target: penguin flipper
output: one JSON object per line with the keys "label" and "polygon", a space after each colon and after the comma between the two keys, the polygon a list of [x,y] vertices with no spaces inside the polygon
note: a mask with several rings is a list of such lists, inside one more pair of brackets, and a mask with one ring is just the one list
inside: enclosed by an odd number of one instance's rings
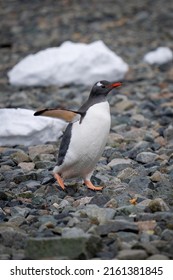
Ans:
{"label": "penguin flipper", "polygon": [[53,109],[45,109],[37,111],[34,114],[34,116],[43,116],[55,118],[61,119],[67,122],[74,122],[80,119],[82,115],[80,112],[64,109],[55,108]]}

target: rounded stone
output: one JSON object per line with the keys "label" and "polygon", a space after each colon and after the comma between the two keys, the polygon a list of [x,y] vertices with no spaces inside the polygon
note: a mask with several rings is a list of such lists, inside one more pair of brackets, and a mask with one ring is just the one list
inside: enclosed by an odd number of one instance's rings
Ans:
{"label": "rounded stone", "polygon": [[128,250],[122,250],[118,253],[117,258],[117,259],[122,260],[145,260],[148,256],[145,250],[138,250],[136,249],[132,250],[126,249]]}
{"label": "rounded stone", "polygon": [[157,157],[157,154],[150,152],[143,152],[139,153],[136,157],[136,160],[139,162],[143,163],[147,163],[155,161]]}

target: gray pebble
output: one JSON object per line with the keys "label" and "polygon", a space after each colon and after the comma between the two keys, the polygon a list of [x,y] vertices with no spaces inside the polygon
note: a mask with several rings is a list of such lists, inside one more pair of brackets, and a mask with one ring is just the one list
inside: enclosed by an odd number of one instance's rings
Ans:
{"label": "gray pebble", "polygon": [[145,260],[147,257],[148,256],[145,250],[139,250],[136,249],[132,250],[123,250],[119,251],[118,256],[117,254],[117,259],[122,260]]}
{"label": "gray pebble", "polygon": [[157,154],[150,152],[143,152],[139,153],[136,157],[136,159],[138,162],[145,163],[149,163],[155,161],[158,156],[157,155]]}

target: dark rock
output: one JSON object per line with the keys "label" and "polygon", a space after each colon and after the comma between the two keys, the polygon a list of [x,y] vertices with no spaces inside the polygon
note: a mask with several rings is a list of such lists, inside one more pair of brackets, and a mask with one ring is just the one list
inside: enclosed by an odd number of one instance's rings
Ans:
{"label": "dark rock", "polygon": [[103,236],[106,235],[111,232],[116,232],[121,231],[132,232],[137,233],[138,231],[138,226],[134,223],[124,220],[117,220],[117,219],[114,221],[110,221],[106,223],[103,225],[99,225],[97,229],[99,235]]}
{"label": "dark rock", "polygon": [[67,238],[54,237],[50,238],[32,238],[28,239],[26,246],[25,253],[25,257],[31,259],[52,259],[50,258],[59,259],[86,259],[94,257],[98,251],[101,247],[101,241],[99,237],[91,236],[87,236],[89,237]]}
{"label": "dark rock", "polygon": [[148,148],[149,144],[147,141],[140,141],[140,142],[134,145],[134,147],[127,152],[126,155],[127,156],[132,159],[135,159],[137,155],[138,154],[144,151]]}
{"label": "dark rock", "polygon": [[145,243],[138,242],[132,246],[132,249],[140,249],[144,250],[149,254],[147,255],[152,255],[160,253],[159,252],[159,250],[149,242]]}
{"label": "dark rock", "polygon": [[169,207],[167,205],[163,200],[164,199],[158,198],[157,198],[153,200],[149,203],[147,208],[152,212],[169,211]]}
{"label": "dark rock", "polygon": [[169,241],[173,240],[173,230],[166,229],[162,232],[161,237],[161,239],[164,240]]}
{"label": "dark rock", "polygon": [[35,163],[35,167],[38,169],[47,169],[52,168],[55,164],[55,163],[48,161],[36,161]]}
{"label": "dark rock", "polygon": [[20,182],[24,182],[30,180],[37,180],[38,176],[36,172],[29,172],[31,173],[19,175],[14,177],[13,181],[17,184],[22,183]]}
{"label": "dark rock", "polygon": [[13,206],[15,207],[11,207],[11,215],[14,216],[20,216],[27,217],[30,211],[30,209],[26,207],[25,207]]}
{"label": "dark rock", "polygon": [[99,206],[102,207],[109,201],[110,197],[106,196],[102,194],[98,194],[100,193],[97,194],[93,197],[89,203],[90,204],[94,204]]}
{"label": "dark rock", "polygon": [[143,193],[147,187],[148,188],[150,186],[151,182],[150,178],[146,176],[144,177],[139,176],[135,176],[133,177],[132,177],[129,183],[129,187],[134,191],[138,193]]}
{"label": "dark rock", "polygon": [[12,247],[17,249],[24,248],[26,243],[27,235],[27,234],[22,231],[22,230],[14,228],[12,226],[5,224],[1,224],[0,227],[0,232],[1,240],[2,244],[8,247]]}
{"label": "dark rock", "polygon": [[130,245],[135,243],[137,242],[139,238],[138,234],[136,234],[132,232],[126,231],[128,232],[124,231],[119,231],[118,230],[117,235],[121,241],[126,242]]}
{"label": "dark rock", "polygon": [[0,192],[0,200],[2,200],[6,201],[8,198],[8,196],[5,192],[1,191]]}

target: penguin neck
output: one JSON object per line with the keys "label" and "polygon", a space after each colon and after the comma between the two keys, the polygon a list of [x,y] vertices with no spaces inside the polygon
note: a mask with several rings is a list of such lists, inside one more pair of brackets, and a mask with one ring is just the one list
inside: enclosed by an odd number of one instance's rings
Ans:
{"label": "penguin neck", "polygon": [[107,101],[106,96],[100,95],[90,95],[87,101],[83,104],[79,110],[79,112],[86,113],[86,112],[90,107],[94,105],[102,102],[106,102]]}

